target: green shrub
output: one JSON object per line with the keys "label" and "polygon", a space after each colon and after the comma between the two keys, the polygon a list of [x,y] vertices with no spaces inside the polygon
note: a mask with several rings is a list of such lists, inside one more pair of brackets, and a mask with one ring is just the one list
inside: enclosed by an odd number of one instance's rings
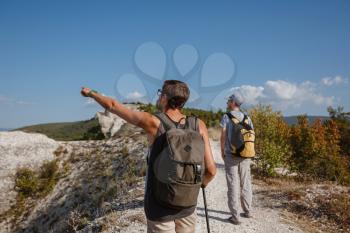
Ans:
{"label": "green shrub", "polygon": [[85,140],[100,140],[105,139],[105,137],[101,130],[101,129],[100,125],[95,125],[97,126],[94,126],[87,130],[88,131],[84,133],[82,139]]}
{"label": "green shrub", "polygon": [[36,171],[32,169],[28,168],[19,168],[16,173],[15,178],[15,186],[18,192],[18,195],[22,198],[43,196],[50,192],[56,184],[58,179],[58,165],[56,160],[46,162]]}
{"label": "green shrub", "polygon": [[41,195],[44,195],[48,193],[53,189],[57,182],[58,178],[58,164],[56,160],[52,160],[52,161],[45,162],[40,168],[38,176],[40,181],[40,188],[39,193],[40,191]]}
{"label": "green shrub", "polygon": [[39,181],[35,172],[32,170],[28,168],[19,168],[16,173],[15,184],[15,186],[17,190],[20,197],[24,197],[25,198],[34,196],[39,188]]}
{"label": "green shrub", "polygon": [[264,106],[260,105],[248,111],[253,122],[256,135],[256,159],[257,167],[259,171],[266,175],[272,176],[276,175],[275,168],[283,166],[288,168],[288,161],[290,153],[290,147],[288,143],[288,139],[289,131],[288,125],[284,121],[281,112],[274,112],[270,106]]}

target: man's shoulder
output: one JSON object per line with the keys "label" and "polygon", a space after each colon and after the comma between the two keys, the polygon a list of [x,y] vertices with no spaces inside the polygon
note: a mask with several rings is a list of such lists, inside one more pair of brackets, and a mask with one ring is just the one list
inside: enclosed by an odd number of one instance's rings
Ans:
{"label": "man's shoulder", "polygon": [[251,118],[248,114],[241,111],[233,110],[235,111],[231,111],[231,114],[236,118],[241,121],[245,118],[243,117],[246,116],[250,125],[253,127],[253,124]]}
{"label": "man's shoulder", "polygon": [[229,114],[231,113],[227,112],[223,114],[221,118],[222,120],[227,119],[229,119]]}
{"label": "man's shoulder", "polygon": [[240,121],[243,120],[244,116],[244,113],[240,111],[234,110],[232,111],[230,111],[230,113],[232,116]]}

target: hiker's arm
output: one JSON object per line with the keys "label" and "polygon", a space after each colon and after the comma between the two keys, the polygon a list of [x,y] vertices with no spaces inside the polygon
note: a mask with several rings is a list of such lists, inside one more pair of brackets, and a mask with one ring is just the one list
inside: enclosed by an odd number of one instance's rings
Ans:
{"label": "hiker's arm", "polygon": [[102,95],[96,92],[91,92],[91,89],[87,88],[83,88],[81,92],[83,96],[92,98],[103,107],[112,113],[117,115],[131,124],[135,125],[144,129],[148,133],[155,133],[153,132],[157,127],[156,122],[154,118],[150,113],[130,110],[116,100],[112,98]]}
{"label": "hiker's arm", "polygon": [[226,129],[224,128],[222,128],[221,133],[220,141],[221,149],[221,154],[223,160],[224,158],[224,151],[226,136]]}
{"label": "hiker's arm", "polygon": [[208,132],[206,126],[203,121],[199,120],[199,122],[200,132],[203,137],[203,138],[205,145],[205,153],[204,157],[205,167],[205,171],[203,181],[202,183],[204,187],[208,185],[209,182],[213,179],[216,174],[216,167],[214,159],[212,153],[209,139]]}

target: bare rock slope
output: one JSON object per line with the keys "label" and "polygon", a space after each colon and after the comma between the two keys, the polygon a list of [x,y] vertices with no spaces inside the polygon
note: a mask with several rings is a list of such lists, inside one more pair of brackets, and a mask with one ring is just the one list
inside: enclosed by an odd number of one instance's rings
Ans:
{"label": "bare rock slope", "polygon": [[[2,203],[8,203],[7,207],[0,215],[0,232],[76,232],[91,225],[91,222],[119,209],[123,209],[123,205],[143,205],[135,201],[135,197],[141,197],[137,188],[142,183],[145,172],[145,161],[144,157],[146,153],[145,138],[141,131],[125,123],[114,138],[95,141],[83,141],[57,142],[39,134],[31,134],[19,132],[0,133],[1,165],[1,175],[0,180],[1,184],[7,184],[1,186],[2,208],[6,206]],[[57,167],[55,171],[53,187],[46,194],[35,192],[26,194],[24,198],[19,198],[15,189],[14,175],[18,167],[25,167],[34,171],[41,169],[40,165],[47,160],[57,161]],[[93,232],[100,232],[104,224],[99,224],[93,227]]]}
{"label": "bare rock slope", "polygon": [[17,168],[23,167],[38,168],[45,161],[49,161],[55,158],[53,152],[59,147],[59,143],[41,134],[31,134],[18,131],[12,132],[0,132],[0,213],[7,211],[14,200],[16,196],[16,192],[14,190],[14,175]]}

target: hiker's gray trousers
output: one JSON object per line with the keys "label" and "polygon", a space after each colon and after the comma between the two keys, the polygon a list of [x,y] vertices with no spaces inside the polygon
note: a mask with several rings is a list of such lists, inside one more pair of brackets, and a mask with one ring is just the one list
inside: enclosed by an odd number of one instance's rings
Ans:
{"label": "hiker's gray trousers", "polygon": [[252,196],[251,171],[250,167],[251,163],[251,159],[244,158],[238,157],[234,157],[231,155],[225,155],[224,161],[225,165],[226,176],[228,191],[227,193],[228,197],[228,205],[233,217],[239,220],[240,214],[240,205],[245,213],[249,213],[251,210]]}

